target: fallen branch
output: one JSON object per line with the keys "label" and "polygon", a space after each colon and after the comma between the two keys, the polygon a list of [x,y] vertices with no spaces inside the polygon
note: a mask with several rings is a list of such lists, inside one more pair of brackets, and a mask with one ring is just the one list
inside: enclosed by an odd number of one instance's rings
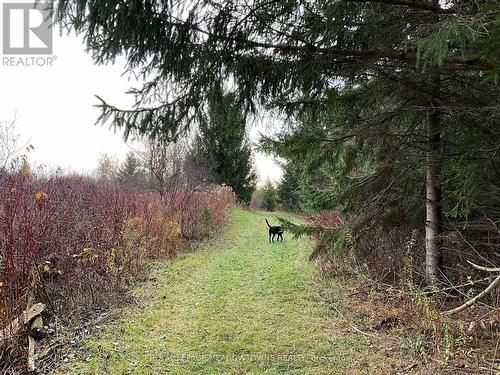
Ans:
{"label": "fallen branch", "polygon": [[331,306],[335,309],[339,316],[346,322],[357,332],[363,335],[370,337],[377,338],[377,336],[369,333],[365,332],[358,328],[347,319],[346,319],[337,307],[334,302],[330,302]]}
{"label": "fallen branch", "polygon": [[10,323],[5,327],[0,330],[0,347],[4,345],[5,341],[6,341],[20,330],[34,318],[39,315],[44,310],[46,306],[41,303],[37,303],[26,310],[19,316]]}
{"label": "fallen branch", "polygon": [[35,352],[36,344],[35,339],[30,336],[28,336],[28,351],[27,364],[27,368],[29,372],[34,372],[35,370]]}
{"label": "fallen branch", "polygon": [[457,285],[452,285],[452,286],[441,289],[442,292],[457,290],[461,288],[474,286],[474,285],[485,282],[491,282],[494,278],[494,276],[490,276],[476,280],[470,280],[461,284]]}
{"label": "fallen branch", "polygon": [[[484,291],[480,293],[476,296],[458,307],[444,312],[442,314],[450,315],[461,311],[473,305],[478,301],[490,293],[493,289],[499,285],[500,285],[500,274]],[[487,268],[483,267],[484,270],[488,270]]]}
{"label": "fallen branch", "polygon": [[42,350],[38,355],[38,359],[40,360],[44,359],[50,355],[57,349],[65,345],[70,341],[69,339],[65,339],[60,341],[54,342],[49,345]]}
{"label": "fallen branch", "polygon": [[[74,339],[74,332],[72,333],[60,338],[41,349],[38,353],[36,357],[38,362],[47,361],[49,357],[53,356],[58,349],[67,345]],[[95,319],[92,320],[80,327],[82,329],[89,330],[93,330],[102,323],[108,320],[113,318],[117,315],[117,311],[113,310],[102,314]]]}
{"label": "fallen branch", "polygon": [[500,272],[500,267],[496,268],[487,267],[481,266],[467,260],[467,262],[473,266],[475,268],[479,270],[490,272]]}

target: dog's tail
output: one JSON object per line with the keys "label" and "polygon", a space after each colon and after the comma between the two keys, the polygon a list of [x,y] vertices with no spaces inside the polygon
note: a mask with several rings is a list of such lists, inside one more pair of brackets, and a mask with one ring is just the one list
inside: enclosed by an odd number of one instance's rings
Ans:
{"label": "dog's tail", "polygon": [[265,219],[266,222],[269,228],[270,227],[271,228],[270,224],[269,224],[267,219]]}

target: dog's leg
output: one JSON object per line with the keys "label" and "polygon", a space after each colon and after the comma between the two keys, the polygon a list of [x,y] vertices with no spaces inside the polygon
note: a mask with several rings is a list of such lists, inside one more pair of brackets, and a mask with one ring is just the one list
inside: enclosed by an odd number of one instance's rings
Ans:
{"label": "dog's leg", "polygon": [[272,243],[274,243],[275,233],[273,233],[272,236]]}
{"label": "dog's leg", "polygon": [[272,234],[270,230],[269,232],[269,243],[271,243],[271,234]]}

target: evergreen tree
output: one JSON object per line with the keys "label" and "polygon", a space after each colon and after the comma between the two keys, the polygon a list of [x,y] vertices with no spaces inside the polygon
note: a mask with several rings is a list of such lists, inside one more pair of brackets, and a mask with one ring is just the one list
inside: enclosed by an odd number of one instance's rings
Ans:
{"label": "evergreen tree", "polygon": [[[303,158],[310,168],[320,168],[331,183],[321,195],[343,204],[347,211],[362,212],[358,226],[383,218],[392,223],[418,221],[426,230],[426,277],[429,284],[437,285],[441,274],[442,251],[441,246],[442,215],[458,215],[464,220],[471,214],[498,217],[498,209],[487,209],[478,199],[498,193],[499,154],[497,148],[499,116],[497,78],[500,60],[496,47],[500,15],[495,1],[448,1],[445,8],[438,0],[255,1],[250,4],[244,1],[218,2],[153,2],[142,0],[131,2],[75,1],[58,1],[58,17],[61,22],[84,33],[96,62],[107,62],[119,55],[126,55],[129,69],[153,75],[143,88],[132,91],[138,99],[136,110],[121,110],[101,100],[101,120],[106,123],[110,118],[116,126],[158,137],[175,138],[205,109],[214,85],[221,81],[230,83],[247,110],[255,110],[260,104],[288,115],[292,124],[288,136],[266,142],[277,153]],[[450,178],[457,170],[464,178]]]}
{"label": "evergreen tree", "polygon": [[267,211],[273,211],[276,209],[278,197],[276,188],[273,183],[269,180],[267,180],[263,187],[258,191],[258,198],[263,209]]}
{"label": "evergreen tree", "polygon": [[199,125],[200,133],[197,139],[194,152],[198,164],[203,164],[210,170],[213,182],[230,186],[241,201],[248,204],[255,189],[256,177],[252,164],[252,152],[246,134],[246,118],[234,94],[230,93],[224,94],[220,88],[215,88],[209,102],[208,114],[202,118]]}
{"label": "evergreen tree", "polygon": [[283,176],[277,188],[277,194],[279,202],[282,204],[284,209],[294,211],[300,210],[300,183],[302,179],[302,166],[299,164],[291,162],[282,163],[281,165],[283,172]]}
{"label": "evergreen tree", "polygon": [[117,175],[117,179],[121,182],[128,185],[133,186],[137,186],[140,182],[141,176],[141,172],[140,163],[133,151],[128,152],[125,160],[122,164],[118,171]]}

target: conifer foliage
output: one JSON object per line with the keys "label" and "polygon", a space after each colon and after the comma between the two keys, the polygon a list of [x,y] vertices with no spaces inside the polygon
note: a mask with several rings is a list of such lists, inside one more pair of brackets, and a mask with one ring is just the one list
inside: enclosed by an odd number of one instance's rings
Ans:
{"label": "conifer foliage", "polygon": [[229,82],[247,111],[253,111],[262,106],[288,116],[289,127],[280,138],[265,140],[263,147],[291,160],[298,160],[310,171],[315,170],[323,177],[316,180],[310,193],[327,207],[343,207],[344,214],[353,216],[353,237],[370,235],[370,231],[405,225],[426,229],[426,281],[437,286],[442,274],[443,247],[442,240],[445,221],[451,219],[467,223],[473,218],[483,218],[485,222],[498,223],[499,159],[498,144],[499,122],[497,77],[500,67],[498,51],[499,2],[483,0],[471,1],[405,0],[249,1],[173,2],[86,0],[75,2],[64,0],[57,5],[58,20],[83,33],[96,61],[103,64],[119,55],[127,56],[128,68],[148,76],[150,80],[141,89],[133,90],[138,100],[135,110],[121,110],[101,99],[102,121],[111,120],[126,131],[134,130],[157,137],[174,138],[207,111],[210,94],[219,82]]}
{"label": "conifer foliage", "polygon": [[195,143],[192,155],[195,163],[206,168],[210,171],[210,176],[214,183],[230,186],[241,201],[248,204],[255,188],[256,176],[252,166],[252,151],[246,133],[246,117],[234,93],[223,93],[222,88],[218,87],[212,91],[206,116],[202,116],[199,125],[199,134]]}
{"label": "conifer foliage", "polygon": [[142,168],[140,164],[140,160],[135,156],[134,152],[130,151],[127,155],[125,160],[122,164],[118,171],[117,177],[119,181],[126,185],[133,186],[137,187],[140,183],[142,179]]}
{"label": "conifer foliage", "polygon": [[300,210],[300,183],[302,176],[301,166],[291,162],[281,164],[283,175],[277,189],[278,200],[282,205],[284,209],[291,211],[296,211]]}

